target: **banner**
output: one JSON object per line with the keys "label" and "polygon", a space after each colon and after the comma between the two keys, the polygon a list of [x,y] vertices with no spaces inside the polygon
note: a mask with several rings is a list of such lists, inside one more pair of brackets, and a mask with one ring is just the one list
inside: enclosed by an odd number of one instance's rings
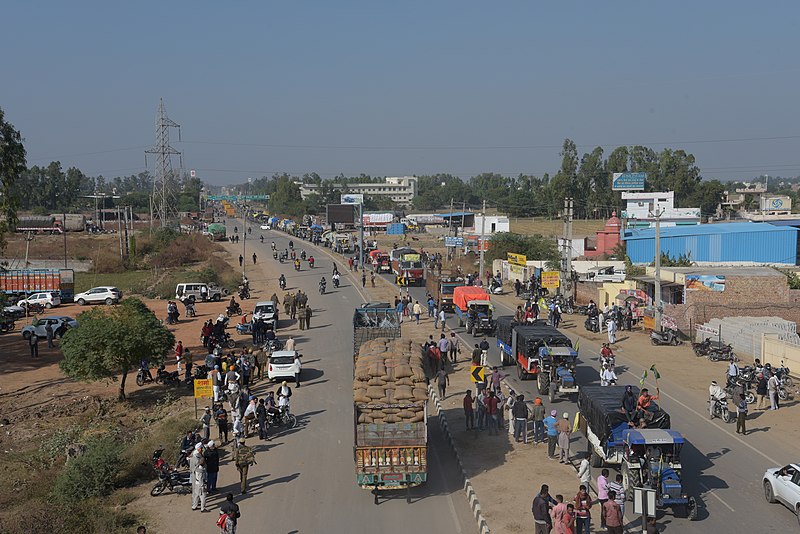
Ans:
{"label": "banner", "polygon": [[208,398],[213,397],[213,393],[212,382],[210,379],[194,379],[194,398]]}
{"label": "banner", "polygon": [[725,276],[719,275],[685,275],[685,290],[688,291],[725,292]]}
{"label": "banner", "polygon": [[541,279],[541,283],[542,287],[550,289],[553,288],[558,288],[560,285],[560,273],[557,271],[546,271],[542,272]]}
{"label": "banner", "polygon": [[516,265],[524,267],[527,265],[527,259],[525,255],[513,253],[507,253],[508,261],[511,265]]}

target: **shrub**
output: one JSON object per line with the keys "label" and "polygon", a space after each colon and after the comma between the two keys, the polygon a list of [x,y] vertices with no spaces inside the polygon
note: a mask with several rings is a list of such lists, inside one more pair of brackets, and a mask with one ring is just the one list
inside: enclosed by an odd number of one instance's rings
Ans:
{"label": "shrub", "polygon": [[53,496],[57,501],[65,503],[73,503],[87,498],[107,495],[112,492],[116,484],[121,456],[123,448],[121,444],[108,438],[99,437],[88,441],[85,454],[69,462],[65,469],[56,481],[53,490]]}

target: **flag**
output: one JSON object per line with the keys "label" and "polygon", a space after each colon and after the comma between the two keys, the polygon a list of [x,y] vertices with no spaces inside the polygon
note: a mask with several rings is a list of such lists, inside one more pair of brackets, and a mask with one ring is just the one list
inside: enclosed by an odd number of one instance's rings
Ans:
{"label": "flag", "polygon": [[647,370],[645,369],[642,374],[641,378],[640,379],[640,387],[643,386],[645,381],[647,377]]}
{"label": "flag", "polygon": [[654,363],[652,366],[651,364],[650,370],[655,378],[657,380],[661,378],[659,373],[656,368],[656,366]]}

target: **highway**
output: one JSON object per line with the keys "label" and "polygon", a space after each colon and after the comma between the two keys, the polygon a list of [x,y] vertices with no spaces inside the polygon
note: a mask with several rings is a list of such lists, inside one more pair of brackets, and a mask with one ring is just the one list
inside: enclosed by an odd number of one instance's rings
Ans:
{"label": "highway", "polygon": [[[665,525],[668,532],[695,533],[723,532],[736,533],[797,532],[797,520],[792,512],[782,505],[766,503],[762,486],[762,477],[766,469],[798,461],[796,444],[781,442],[767,432],[753,432],[741,438],[735,432],[735,425],[722,423],[719,419],[709,420],[706,398],[708,392],[688,389],[678,382],[668,378],[660,380],[662,394],[659,404],[671,414],[672,428],[682,433],[688,442],[682,453],[683,477],[688,494],[696,496],[699,506],[699,519],[691,522],[683,517],[674,517],[671,509],[659,513],[659,525]],[[583,326],[583,316],[565,316],[565,323],[575,325],[561,330],[574,341],[580,340],[579,384],[599,384],[599,343],[580,336]],[[649,366],[644,355],[627,354],[623,343],[615,350],[619,384],[638,384],[643,370]],[[507,367],[509,385],[529,400],[538,394],[535,381],[519,381],[515,368]],[[573,414],[578,410],[575,401],[558,397],[552,407]],[[501,365],[495,339],[491,337],[489,365]],[[513,315],[514,309],[495,300],[495,315]],[[455,328],[466,347],[473,347],[476,338],[465,334],[463,328]],[[413,299],[424,302],[426,289],[422,287],[411,287],[410,292]],[[586,439],[574,440],[571,451],[587,451]],[[625,513],[627,521],[634,521],[631,505]],[[456,319],[448,318],[448,326],[457,327]],[[599,469],[593,469],[593,478],[599,475]],[[761,426],[750,421],[750,428]],[[552,408],[544,396],[546,408]]]}
{"label": "highway", "polygon": [[[299,417],[296,429],[277,433],[270,442],[250,438],[249,442],[256,445],[258,464],[250,468],[251,492],[244,496],[235,495],[242,511],[241,532],[308,533],[401,533],[414,532],[473,533],[478,529],[464,495],[456,463],[442,437],[435,417],[429,417],[429,478],[427,484],[411,490],[411,504],[406,503],[405,492],[382,494],[379,505],[375,506],[371,493],[356,486],[353,456],[352,358],[352,311],[365,300],[360,287],[354,287],[352,278],[343,275],[341,288],[335,290],[330,282],[332,266],[329,256],[299,239],[294,239],[296,249],[312,250],[317,264],[312,271],[304,261],[301,272],[296,272],[290,263],[280,264],[271,257],[270,242],[275,241],[280,251],[288,247],[289,235],[275,231],[259,230],[256,224],[246,245],[247,275],[254,290],[262,289],[267,276],[274,282],[282,271],[287,277],[287,290],[303,289],[314,312],[311,331],[294,331],[298,351],[303,355],[303,383],[292,395],[292,411]],[[278,336],[285,340],[291,321],[281,315]],[[318,293],[318,281],[324,275],[329,282],[325,296]],[[242,231],[241,221],[227,221],[228,236],[236,225]],[[255,299],[241,302],[245,311],[252,311]],[[257,396],[265,393],[264,381],[255,388]],[[258,265],[251,264],[253,251],[259,256]],[[233,487],[228,479],[224,491]],[[241,252],[244,245],[231,245]],[[260,243],[258,235],[264,235],[264,244]],[[270,291],[259,298],[269,299]]]}

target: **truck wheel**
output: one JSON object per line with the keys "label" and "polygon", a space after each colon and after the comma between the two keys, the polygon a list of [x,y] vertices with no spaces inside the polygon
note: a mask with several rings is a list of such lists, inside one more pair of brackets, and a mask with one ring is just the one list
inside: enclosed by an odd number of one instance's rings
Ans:
{"label": "truck wheel", "polygon": [[696,501],[694,497],[689,497],[687,505],[687,516],[690,521],[696,520],[698,516],[698,509]]}
{"label": "truck wheel", "polygon": [[518,377],[520,380],[524,380],[525,378],[525,374],[523,370],[521,365],[518,363],[517,362]]}
{"label": "truck wheel", "polygon": [[221,297],[219,293],[218,293],[214,295],[212,299],[215,302],[219,302],[221,299]]}

